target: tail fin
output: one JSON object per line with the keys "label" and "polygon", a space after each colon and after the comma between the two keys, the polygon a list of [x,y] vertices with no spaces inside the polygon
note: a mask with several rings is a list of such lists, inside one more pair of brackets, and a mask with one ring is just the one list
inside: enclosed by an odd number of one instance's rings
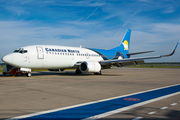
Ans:
{"label": "tail fin", "polygon": [[129,53],[130,39],[131,33],[131,29],[128,29],[120,45],[120,46],[117,47],[110,50],[112,50],[119,51],[123,53],[128,54]]}

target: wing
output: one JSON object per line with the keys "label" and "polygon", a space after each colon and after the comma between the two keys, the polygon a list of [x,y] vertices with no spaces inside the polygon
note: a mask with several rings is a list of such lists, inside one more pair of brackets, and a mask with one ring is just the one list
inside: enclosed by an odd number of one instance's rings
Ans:
{"label": "wing", "polygon": [[145,51],[143,52],[131,53],[127,54],[127,56],[129,56],[134,55],[147,53],[153,52],[155,51]]}
{"label": "wing", "polygon": [[130,63],[127,65],[134,63],[136,63],[140,61],[141,62],[144,60],[149,59],[153,59],[157,58],[166,57],[170,56],[174,54],[177,47],[179,43],[180,42],[178,42],[173,50],[170,54],[166,55],[151,56],[145,57],[132,58],[124,59],[120,59],[108,60],[100,61],[99,63],[102,65],[114,65],[119,64],[121,67],[121,63],[122,64]]}

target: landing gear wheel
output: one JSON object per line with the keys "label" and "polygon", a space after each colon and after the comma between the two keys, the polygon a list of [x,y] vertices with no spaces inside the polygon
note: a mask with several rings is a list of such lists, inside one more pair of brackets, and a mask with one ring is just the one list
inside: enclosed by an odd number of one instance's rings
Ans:
{"label": "landing gear wheel", "polygon": [[26,74],[27,77],[31,77],[31,73],[29,72],[27,73]]}
{"label": "landing gear wheel", "polygon": [[101,71],[98,72],[93,74],[96,75],[102,75],[101,72]]}
{"label": "landing gear wheel", "polygon": [[4,77],[6,74],[4,71],[3,73]]}
{"label": "landing gear wheel", "polygon": [[82,72],[78,69],[74,72],[76,72],[76,74],[82,74]]}

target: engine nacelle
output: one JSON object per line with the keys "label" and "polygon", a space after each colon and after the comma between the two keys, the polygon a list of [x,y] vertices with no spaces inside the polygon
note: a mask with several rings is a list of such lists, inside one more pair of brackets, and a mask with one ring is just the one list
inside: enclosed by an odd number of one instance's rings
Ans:
{"label": "engine nacelle", "polygon": [[97,73],[101,71],[101,65],[97,62],[90,61],[86,62],[87,61],[83,62],[82,62],[80,66],[80,71],[83,72],[88,72]]}

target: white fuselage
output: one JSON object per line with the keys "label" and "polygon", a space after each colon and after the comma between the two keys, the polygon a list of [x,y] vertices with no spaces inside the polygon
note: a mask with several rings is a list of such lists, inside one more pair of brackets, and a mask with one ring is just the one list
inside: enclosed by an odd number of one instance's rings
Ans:
{"label": "white fuselage", "polygon": [[21,48],[22,51],[21,52],[17,51],[11,54],[6,55],[3,59],[7,62],[6,63],[19,68],[23,68],[40,69],[55,69],[72,68],[77,62],[84,61],[99,61],[103,60],[102,57],[95,52],[91,50],[85,48],[71,47],[62,46],[46,45],[36,45],[34,46],[29,46]]}

